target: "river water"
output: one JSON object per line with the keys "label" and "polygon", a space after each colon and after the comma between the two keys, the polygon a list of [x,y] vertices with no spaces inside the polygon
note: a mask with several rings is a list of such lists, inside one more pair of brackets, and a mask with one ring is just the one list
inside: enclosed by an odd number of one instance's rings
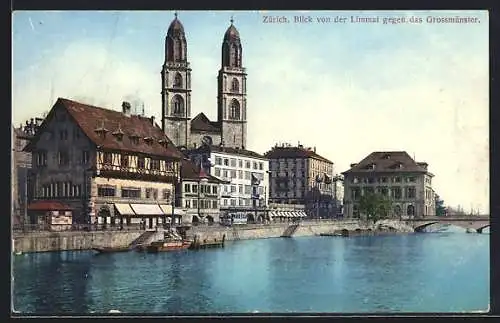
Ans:
{"label": "river water", "polygon": [[14,255],[13,264],[14,289],[13,294],[13,306],[16,311],[35,314],[65,314],[106,313],[114,308],[124,313],[276,313],[299,312],[342,313],[460,312],[487,311],[489,302],[489,234],[466,234],[462,229],[442,232],[386,236],[356,237],[310,237],[282,238],[228,242],[225,248],[194,251],[183,251],[152,254],[135,252],[97,255],[89,251]]}

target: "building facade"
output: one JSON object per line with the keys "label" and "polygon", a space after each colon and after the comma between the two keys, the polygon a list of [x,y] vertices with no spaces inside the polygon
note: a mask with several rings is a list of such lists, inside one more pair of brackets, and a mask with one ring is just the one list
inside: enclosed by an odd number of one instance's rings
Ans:
{"label": "building facade", "polygon": [[265,218],[266,210],[269,200],[269,162],[264,156],[252,151],[221,146],[209,145],[202,146],[185,152],[188,157],[197,165],[201,164],[204,171],[226,182],[221,188],[221,212],[240,213],[247,214],[250,222]]}
{"label": "building facade", "polygon": [[340,210],[341,200],[335,198],[337,193],[338,177],[333,174],[333,162],[317,154],[315,148],[307,148],[301,145],[293,146],[289,144],[276,145],[264,155],[269,159],[270,167],[270,203],[301,204],[306,206],[306,210],[309,216],[318,217],[331,217],[337,214]]}
{"label": "building facade", "polygon": [[24,151],[24,149],[33,137],[44,119],[41,118],[33,118],[25,122],[24,127],[22,124],[17,128],[12,127],[12,168],[13,172],[12,179],[12,213],[14,216],[13,224],[24,224],[29,222],[27,218],[27,207],[32,196],[32,192],[28,189],[31,187],[30,182],[31,176],[32,158],[31,153]]}
{"label": "building facade", "polygon": [[378,193],[391,199],[392,207],[391,217],[422,217],[435,215],[435,200],[432,185],[433,174],[428,171],[428,164],[424,162],[416,162],[405,151],[394,151],[392,152],[373,152],[357,164],[352,164],[350,169],[343,173],[344,177],[344,206],[345,216],[352,217],[358,217],[362,215],[359,206],[359,201],[364,194],[371,193]]}
{"label": "building facade", "polygon": [[217,121],[210,121],[203,112],[191,119],[191,69],[188,59],[187,40],[183,25],[176,15],[169,27],[165,41],[165,60],[161,71],[162,87],[162,126],[165,133],[177,146],[192,149],[204,143],[217,144],[223,143],[227,147],[240,148],[244,149],[247,141],[246,71],[242,64],[242,46],[240,36],[232,21],[225,33],[222,41],[221,64],[217,79]]}
{"label": "building facade", "polygon": [[188,159],[183,159],[181,163],[181,180],[176,190],[177,194],[176,199],[176,207],[182,209],[183,212],[182,223],[195,225],[199,223],[206,223],[208,224],[219,223],[220,211],[220,207],[221,185],[223,181],[207,173],[201,168]]}
{"label": "building facade", "polygon": [[[25,150],[32,153],[34,198],[35,202],[44,200],[61,202],[72,210],[74,224],[89,224],[93,223],[129,225],[143,221],[151,228],[173,214],[174,184],[179,180],[182,155],[155,123],[153,119],[130,114],[130,104],[123,104],[122,112],[96,107],[66,99],[59,98],[43,122],[32,140]],[[33,224],[38,219],[32,219]]]}

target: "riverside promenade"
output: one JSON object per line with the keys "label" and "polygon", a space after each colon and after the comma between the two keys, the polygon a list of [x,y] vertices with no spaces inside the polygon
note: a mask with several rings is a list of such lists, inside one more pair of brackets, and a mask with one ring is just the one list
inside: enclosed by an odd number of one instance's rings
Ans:
{"label": "riverside promenade", "polygon": [[[345,229],[350,231],[372,229],[373,225],[363,221],[351,220],[310,220],[297,223],[288,222],[284,223],[252,224],[227,227],[216,224],[212,225],[200,225],[191,227],[186,233],[189,238],[197,237],[199,241],[209,241],[223,238],[227,241],[234,241],[241,240],[299,236],[313,236]],[[13,232],[12,241],[12,252],[19,253],[79,250],[90,250],[95,247],[120,247],[129,245],[146,234],[144,230],[134,228],[127,230],[85,231],[74,231],[52,232],[48,231],[32,232]],[[395,229],[400,232],[412,232],[413,229],[393,220]],[[155,235],[150,235],[149,240],[158,237]]]}

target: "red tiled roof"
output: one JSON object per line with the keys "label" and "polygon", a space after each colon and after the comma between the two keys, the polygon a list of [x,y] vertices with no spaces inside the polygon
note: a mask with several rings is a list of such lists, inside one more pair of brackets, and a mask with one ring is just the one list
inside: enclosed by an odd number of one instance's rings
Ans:
{"label": "red tiled roof", "polygon": [[344,172],[342,174],[357,172],[355,173],[362,172],[422,172],[427,173],[427,170],[423,167],[428,165],[425,163],[418,163],[409,156],[407,152],[403,151],[390,151],[388,152],[373,152],[357,164],[352,164],[350,169]]}
{"label": "red tiled roof", "polygon": [[207,116],[203,113],[200,113],[194,117],[191,121],[191,130],[194,131],[204,131],[214,133],[219,133],[220,131],[217,122],[213,122],[209,120]]}
{"label": "red tiled roof", "polygon": [[[134,115],[128,116],[121,112],[94,106],[62,98],[59,98],[44,122],[49,119],[55,109],[62,108],[68,112],[88,138],[96,145],[106,149],[134,152],[173,158],[178,159],[182,158],[182,154],[174,145],[171,141],[157,125],[153,125],[150,118],[143,117]],[[122,132],[123,134],[122,141],[118,141],[113,133]],[[107,132],[105,136],[101,137],[96,130],[104,128]],[[134,144],[130,138],[136,135],[139,139],[139,144]],[[153,139],[149,144],[143,139],[149,137]],[[160,144],[160,140],[168,142],[167,147]],[[42,134],[43,130],[38,132]]]}
{"label": "red tiled roof", "polygon": [[28,205],[27,209],[31,211],[44,211],[71,210],[74,208],[69,207],[69,206],[58,201],[42,200],[38,200]]}
{"label": "red tiled roof", "polygon": [[223,181],[216,177],[206,173],[202,168],[200,172],[200,167],[194,164],[191,160],[187,159],[183,159],[181,162],[181,177],[184,181],[184,179],[189,180],[197,180],[201,178],[207,178],[210,182],[214,182],[218,183],[223,182]]}
{"label": "red tiled roof", "polygon": [[289,158],[312,158],[332,164],[333,162],[321,156],[314,151],[308,148],[298,147],[273,147],[272,150],[265,153],[265,156],[270,159]]}

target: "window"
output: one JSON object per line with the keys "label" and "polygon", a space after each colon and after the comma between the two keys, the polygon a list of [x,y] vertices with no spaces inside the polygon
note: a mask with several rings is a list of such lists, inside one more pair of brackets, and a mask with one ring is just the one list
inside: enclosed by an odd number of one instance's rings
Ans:
{"label": "window", "polygon": [[121,194],[122,196],[122,198],[137,198],[137,199],[141,197],[141,189],[139,188],[122,188]]}
{"label": "window", "polygon": [[191,185],[189,184],[185,184],[184,187],[184,192],[186,193],[190,193],[191,191]]}
{"label": "window", "polygon": [[47,152],[45,151],[38,151],[36,155],[36,165],[40,167],[42,166],[46,166],[47,164]]}
{"label": "window", "polygon": [[242,170],[238,170],[238,177],[239,179],[243,179],[243,171]]}
{"label": "window", "polygon": [[216,167],[215,170],[215,176],[220,177],[221,171],[221,169]]}
{"label": "window", "polygon": [[131,136],[130,139],[132,144],[137,145],[139,144],[139,137],[137,136]]}
{"label": "window", "polygon": [[78,128],[74,128],[73,131],[73,139],[76,140],[80,138],[80,130]]}
{"label": "window", "polygon": [[66,129],[62,130],[60,130],[59,133],[60,140],[67,140],[68,138],[68,133]]}
{"label": "window", "polygon": [[230,160],[230,166],[232,167],[236,167],[236,159],[232,158]]}
{"label": "window", "polygon": [[229,119],[236,120],[240,120],[240,105],[237,99],[232,99],[230,106],[230,112]]}
{"label": "window", "polygon": [[223,178],[227,178],[228,176],[228,171],[224,169],[223,172]]}
{"label": "window", "polygon": [[396,183],[401,183],[401,177],[396,177],[392,180]]}
{"label": "window", "polygon": [[232,92],[239,92],[239,83],[237,79],[235,78],[232,79],[231,88]]}
{"label": "window", "polygon": [[191,208],[191,200],[187,199],[185,201],[185,207],[187,208]]}
{"label": "window", "polygon": [[163,200],[168,201],[170,201],[171,197],[171,190],[169,189],[163,189],[162,194]]}
{"label": "window", "polygon": [[258,165],[257,162],[253,162],[253,169],[256,170],[258,169]]}
{"label": "window", "polygon": [[129,165],[129,156],[127,155],[121,155],[121,166],[124,167],[128,167]]}
{"label": "window", "polygon": [[239,159],[238,160],[238,166],[239,168],[243,168],[243,160]]}
{"label": "window", "polygon": [[238,186],[238,192],[241,194],[243,194],[243,186],[244,185],[240,184]]}
{"label": "window", "polygon": [[416,181],[416,177],[412,177],[414,176],[410,177],[407,178],[408,182],[413,183],[417,182]]}
{"label": "window", "polygon": [[264,170],[264,164],[265,163],[261,162],[259,164],[259,170]]}
{"label": "window", "polygon": [[393,198],[396,199],[401,199],[402,197],[402,192],[401,187],[395,187],[391,188]]}
{"label": "window", "polygon": [[413,187],[409,187],[407,193],[408,191],[408,197],[409,199],[413,199],[416,198],[416,189]]}
{"label": "window", "polygon": [[143,157],[138,157],[138,161],[137,164],[138,168],[145,168],[145,158]]}
{"label": "window", "polygon": [[198,206],[198,200],[192,200],[192,202],[193,208],[197,208]]}
{"label": "window", "polygon": [[184,103],[183,98],[179,95],[175,95],[172,99],[171,103],[172,107],[173,114],[177,115],[181,115],[184,114]]}
{"label": "window", "polygon": [[226,206],[227,206],[227,199],[223,199],[223,205]]}
{"label": "window", "polygon": [[236,200],[235,199],[232,199],[230,200],[231,206],[236,206]]}
{"label": "window", "polygon": [[212,186],[212,194],[217,194],[218,192],[217,193],[218,189],[217,186]]}
{"label": "window", "polygon": [[180,88],[178,87],[182,87],[182,77],[180,73],[178,73],[175,75],[173,87]]}
{"label": "window", "polygon": [[237,174],[236,176],[236,170],[231,170],[231,178],[236,178]]}
{"label": "window", "polygon": [[82,164],[85,165],[89,162],[89,151],[82,151]]}
{"label": "window", "polygon": [[154,188],[146,188],[146,198],[148,199],[152,199],[157,200],[158,196],[158,190]]}
{"label": "window", "polygon": [[368,179],[368,183],[371,184],[372,184],[376,181],[375,180],[373,177],[369,177]]}
{"label": "window", "polygon": [[229,159],[228,158],[224,158],[223,162],[224,166],[229,166]]}
{"label": "window", "polygon": [[62,166],[70,164],[69,163],[69,156],[67,151],[59,151],[58,154],[58,164]]}
{"label": "window", "polygon": [[153,170],[159,170],[160,168],[160,161],[156,159],[151,159],[150,168]]}
{"label": "window", "polygon": [[115,187],[111,186],[98,185],[98,196],[101,197],[113,197],[116,195],[116,191]]}
{"label": "window", "polygon": [[212,208],[215,209],[218,207],[218,203],[215,199],[215,201],[212,201]]}
{"label": "window", "polygon": [[245,185],[245,194],[251,194],[252,190],[252,187],[249,185]]}
{"label": "window", "polygon": [[106,164],[111,164],[112,162],[112,153],[106,152],[104,152],[103,155],[103,162]]}
{"label": "window", "polygon": [[250,161],[246,161],[245,163],[245,167],[249,169],[251,168],[251,162]]}
{"label": "window", "polygon": [[193,184],[192,187],[192,191],[193,193],[197,193],[198,191],[198,186],[195,184]]}
{"label": "window", "polygon": [[222,165],[222,158],[220,157],[216,157],[215,160],[215,164],[218,165]]}
{"label": "window", "polygon": [[245,171],[245,179],[247,180],[251,180],[251,172],[249,171]]}
{"label": "window", "polygon": [[231,193],[235,193],[236,191],[236,186],[235,185],[231,185]]}

